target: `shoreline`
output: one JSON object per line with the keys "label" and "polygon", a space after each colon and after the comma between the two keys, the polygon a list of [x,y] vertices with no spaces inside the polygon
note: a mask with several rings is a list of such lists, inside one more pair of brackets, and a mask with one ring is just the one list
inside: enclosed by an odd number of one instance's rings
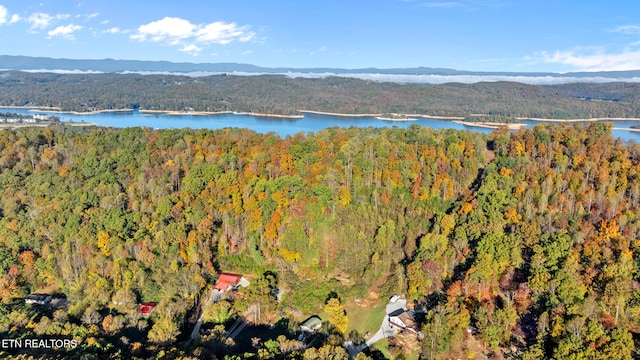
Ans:
{"label": "shoreline", "polygon": [[280,118],[289,119],[299,119],[304,118],[304,115],[288,115],[268,114],[259,113],[247,112],[237,112],[235,111],[231,113],[234,115],[246,115],[260,117]]}
{"label": "shoreline", "polygon": [[511,130],[517,130],[527,126],[526,124],[522,123],[512,123],[508,124],[506,123],[484,122],[473,122],[454,120],[453,123],[455,123],[471,127],[478,127],[483,128],[496,129],[505,126]]}
{"label": "shoreline", "polygon": [[299,112],[304,113],[308,113],[312,114],[332,116],[339,117],[373,117],[381,120],[398,121],[412,121],[419,120],[416,118],[423,118],[441,120],[464,120],[465,117],[461,116],[446,116],[423,114],[401,114],[401,115],[410,117],[410,119],[401,119],[381,118],[383,114],[352,114],[338,113],[328,112],[309,110],[298,110]]}
{"label": "shoreline", "polygon": [[[441,120],[447,120],[469,126],[488,127],[497,127],[504,125],[510,127],[514,126],[518,128],[527,125],[522,123],[512,124],[507,124],[487,122],[472,122],[464,121],[465,117],[461,116],[447,116],[423,114],[399,114],[410,118],[405,119],[385,118],[380,114],[354,114],[338,113],[309,110],[298,110],[302,115],[290,115],[270,114],[249,112],[227,111],[207,112],[209,111],[189,111],[155,110],[137,109],[141,114],[160,114],[184,116],[188,115],[201,116],[211,116],[228,114],[237,115],[246,115],[260,117],[280,118],[291,119],[299,119],[304,118],[304,113],[340,117],[353,117],[357,118],[370,117],[385,121],[415,121],[421,118]],[[13,108],[26,109],[30,111],[39,111],[62,114],[85,115],[92,115],[104,113],[129,112],[135,111],[135,109],[112,109],[96,110],[87,112],[69,111],[64,111],[57,107],[33,106],[12,106],[0,105],[0,109],[9,109]],[[516,120],[556,123],[590,122],[605,121],[640,121],[640,117],[625,118],[621,117],[582,118],[564,119],[559,119],[528,117],[515,117]]]}
{"label": "shoreline", "polygon": [[465,119],[465,117],[453,116],[440,116],[436,115],[418,114],[407,114],[407,116],[414,116],[424,118],[434,119],[441,120],[456,120],[461,121]]}
{"label": "shoreline", "polygon": [[[120,109],[116,110],[98,110],[87,112],[66,111],[56,110],[45,110],[45,111],[53,113],[63,114],[84,115],[94,115],[104,113],[126,112],[130,112],[135,111],[132,109]],[[33,109],[35,110],[29,110],[32,111],[40,111],[37,109]]]}
{"label": "shoreline", "polygon": [[185,112],[181,111],[163,110],[153,110],[139,109],[138,111],[143,114],[147,114],[170,115],[181,116],[185,115],[204,116],[214,115],[231,114],[231,111],[209,112],[201,111]]}
{"label": "shoreline", "polygon": [[624,118],[618,117],[606,118],[598,118],[566,119],[548,119],[544,118],[522,117],[515,117],[516,120],[534,121],[543,122],[554,122],[563,123],[582,122],[586,122],[609,121],[640,121],[640,118]]}
{"label": "shoreline", "polygon": [[47,107],[41,106],[43,107],[35,106],[8,106],[0,105],[0,109],[7,109],[16,108],[33,110],[38,111],[38,110],[47,111],[60,111],[60,108],[54,107]]}
{"label": "shoreline", "polygon": [[380,117],[378,116],[374,118],[380,120],[384,121],[401,122],[411,121],[415,121],[419,119],[415,118],[390,118]]}
{"label": "shoreline", "polygon": [[288,118],[303,118],[303,115],[290,115],[268,114],[248,112],[224,111],[213,112],[201,111],[190,111],[186,112],[182,111],[152,110],[142,110],[142,109],[138,112],[145,114],[156,114],[178,116],[186,116],[190,115],[197,116],[210,116],[230,114],[233,115],[247,115],[259,117]]}
{"label": "shoreline", "polygon": [[11,108],[27,109],[28,111],[35,112],[39,111],[53,113],[63,114],[84,115],[93,115],[102,113],[117,112],[131,112],[135,109],[126,109],[104,110],[96,110],[88,112],[67,111],[63,111],[56,107],[24,106],[0,106],[0,109],[13,109]]}
{"label": "shoreline", "polygon": [[305,113],[315,114],[319,115],[323,115],[341,117],[378,117],[382,115],[383,114],[377,113],[379,114],[353,114],[335,113],[318,111],[308,110],[297,110],[300,112],[304,114]]}
{"label": "shoreline", "polygon": [[79,127],[100,126],[96,123],[91,123],[69,122],[61,121],[61,122],[45,124],[6,124],[4,123],[0,124],[0,129],[22,128],[33,127],[47,127],[60,125],[65,126]]}
{"label": "shoreline", "polygon": [[92,126],[103,127],[105,127],[96,123],[88,122],[81,123],[83,122],[69,122],[61,121],[60,123],[64,125],[65,126],[84,127]]}

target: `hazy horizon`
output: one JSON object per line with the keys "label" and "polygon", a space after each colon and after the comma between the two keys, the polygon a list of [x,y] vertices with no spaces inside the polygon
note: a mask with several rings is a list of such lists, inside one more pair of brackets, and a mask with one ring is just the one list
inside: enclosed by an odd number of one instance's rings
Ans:
{"label": "hazy horizon", "polygon": [[[33,65],[22,64],[15,67],[2,63],[3,58],[0,54],[0,70],[8,71],[17,70],[34,73],[43,72],[65,74],[133,73],[145,75],[158,74],[200,77],[223,74],[241,76],[276,75],[283,75],[292,78],[324,78],[332,76],[354,78],[382,82],[436,84],[451,83],[460,83],[469,84],[481,82],[516,82],[534,85],[551,85],[573,83],[640,82],[640,76],[632,72],[593,72],[593,77],[585,73],[540,73],[496,72],[475,72],[464,69],[424,68],[373,68],[359,69],[291,68],[279,67],[273,68],[241,63],[216,63],[170,62],[174,69],[158,70],[149,70],[133,69],[113,71],[106,70],[101,61],[114,61],[121,67],[138,60],[104,59],[75,59],[29,58],[28,63]],[[223,71],[195,70],[188,70],[190,65],[197,66],[214,67],[223,65],[228,69]],[[153,67],[157,68],[156,62],[148,62],[142,61],[141,67],[148,68]],[[244,72],[242,68],[252,68]],[[175,70],[181,66],[185,66],[180,70]]]}

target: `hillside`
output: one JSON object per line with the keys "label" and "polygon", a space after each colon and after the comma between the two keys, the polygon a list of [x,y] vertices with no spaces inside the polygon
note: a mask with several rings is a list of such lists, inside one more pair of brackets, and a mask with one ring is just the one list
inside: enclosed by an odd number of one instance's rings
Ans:
{"label": "hillside", "polygon": [[[60,358],[142,358],[161,353],[168,357],[209,358],[235,355],[239,358],[347,358],[341,343],[346,339],[361,343],[365,309],[381,309],[392,294],[405,294],[411,306],[424,312],[415,322],[426,338],[414,342],[414,353],[433,358],[500,356],[529,359],[597,358],[630,359],[640,335],[639,253],[640,205],[640,146],[614,140],[606,123],[587,126],[540,126],[515,132],[478,133],[411,126],[407,129],[329,129],[307,136],[300,134],[285,139],[241,129],[206,130],[88,129],[58,127],[3,130],[0,145],[0,333],[3,339],[56,337],[77,340],[78,347],[47,352]],[[208,294],[221,270],[245,274],[252,284],[237,295],[210,304]],[[328,313],[328,323],[309,349],[296,338],[296,325],[310,315]],[[228,340],[225,333],[237,317],[254,311],[257,303],[261,314],[247,330],[249,339]],[[25,305],[23,298],[31,292],[55,294],[65,306]],[[188,346],[184,344],[200,305],[204,311],[203,336]],[[407,338],[390,341],[392,355],[408,351]],[[142,316],[135,305],[146,301],[159,303],[149,316]],[[21,354],[43,356],[37,350],[0,350],[0,356]],[[274,288],[285,290],[280,303],[276,301]],[[373,348],[364,353],[379,358],[382,354]]]}
{"label": "hillside", "polygon": [[637,98],[638,85],[622,83],[537,86],[511,82],[429,85],[385,83],[346,78],[331,77],[322,79],[292,78],[275,75],[247,76],[233,76],[219,75],[199,78],[171,75],[103,74],[68,74],[5,72],[0,77],[0,106],[57,107],[64,111],[86,111],[140,108],[148,110],[183,111],[232,111],[287,115],[296,114],[300,109],[348,114],[385,113],[425,114],[443,116],[466,116],[472,114],[488,114],[506,117],[570,118],[615,117],[640,117],[640,103]]}

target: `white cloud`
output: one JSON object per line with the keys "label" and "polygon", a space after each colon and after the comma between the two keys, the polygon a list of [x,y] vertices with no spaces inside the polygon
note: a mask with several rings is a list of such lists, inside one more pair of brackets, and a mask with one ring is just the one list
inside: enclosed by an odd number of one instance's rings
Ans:
{"label": "white cloud", "polygon": [[289,73],[285,75],[292,77],[325,77],[330,76],[347,77],[351,77],[382,82],[415,83],[441,84],[454,82],[459,83],[471,84],[481,82],[496,82],[501,81],[516,82],[534,85],[548,85],[585,82],[594,83],[603,83],[620,81],[635,82],[640,82],[639,77],[619,79],[621,78],[591,77],[555,76],[529,76],[491,75],[414,75],[392,74],[379,74],[373,73],[365,74],[361,73],[347,74],[336,74],[328,73],[324,74],[294,73]]}
{"label": "white cloud", "polygon": [[192,37],[197,27],[188,21],[183,19],[170,17],[166,17],[162,19],[139,27],[137,34],[131,36],[132,39],[143,41],[151,40],[149,41],[159,42],[167,40],[173,42],[176,40]]}
{"label": "white cloud", "polygon": [[[501,81],[516,82],[534,85],[548,85],[572,83],[588,83],[629,82],[640,83],[640,77],[627,77],[621,78],[594,76],[593,77],[559,76],[537,76],[483,75],[415,75],[372,73],[332,73],[287,72],[278,74],[293,78],[316,78],[337,77],[356,78],[381,82],[412,83],[437,84],[452,83],[460,83],[471,84],[481,82],[496,82]],[[178,72],[150,72],[136,71],[122,73],[138,73],[147,75],[152,74],[163,74],[182,75],[194,77],[202,77],[221,74],[229,74],[239,76],[275,75],[275,73],[251,72],[190,72],[186,73]],[[220,54],[214,53],[210,56],[216,56]]]}
{"label": "white cloud", "polygon": [[97,13],[92,13],[88,15],[87,14],[87,19],[92,19],[97,17],[101,14]]}
{"label": "white cloud", "polygon": [[422,4],[425,6],[431,8],[448,8],[459,7],[463,7],[463,4],[456,2],[429,2]]}
{"label": "white cloud", "polygon": [[227,44],[236,39],[243,42],[249,41],[255,34],[252,32],[246,30],[246,27],[239,26],[234,23],[227,23],[219,21],[199,27],[197,31],[196,36],[199,42],[222,44]]}
{"label": "white cloud", "polygon": [[192,55],[197,56],[202,50],[203,49],[194,44],[184,45],[180,50],[181,52],[185,52]]}
{"label": "white cloud", "polygon": [[239,38],[239,41],[242,42],[246,42],[250,41],[255,38],[255,35],[257,35],[253,32],[249,32],[245,35]]}
{"label": "white cloud", "polygon": [[164,17],[166,18],[140,26],[135,33],[129,37],[133,40],[159,42],[175,46],[182,46],[181,51],[192,53],[197,48],[197,52],[201,51],[203,46],[209,44],[218,44],[223,45],[228,44],[234,41],[246,42],[251,40],[255,37],[255,33],[251,31],[248,26],[240,26],[235,23],[229,23],[218,21],[207,24],[193,24],[189,21],[184,19],[172,17]]}
{"label": "white cloud", "polygon": [[1,5],[0,6],[0,25],[1,25],[7,22],[8,12],[7,8]]}
{"label": "white cloud", "polygon": [[568,65],[572,66],[578,70],[585,71],[612,71],[635,70],[640,69],[640,50],[626,49],[619,53],[606,53],[602,51],[598,51],[586,54],[582,53],[578,50],[562,51],[557,51],[552,54],[545,51],[538,54],[544,62]]}
{"label": "white cloud", "polygon": [[[613,71],[640,70],[640,50],[636,48],[640,45],[640,41],[626,42],[625,47],[617,50],[611,50],[611,46],[587,47],[577,47],[567,50],[558,50],[554,52],[543,51],[537,53],[532,57],[525,57],[525,60],[541,61],[541,62],[567,65],[572,67],[578,71]],[[621,25],[605,31],[611,33],[616,33],[628,35],[640,35],[640,25]]]}
{"label": "white cloud", "polygon": [[109,29],[103,31],[103,33],[116,34],[121,34],[130,32],[128,30],[124,30],[117,27],[113,27]]}
{"label": "white cloud", "polygon": [[253,53],[253,50],[248,50],[241,52],[241,55],[249,55]]}
{"label": "white cloud", "polygon": [[46,13],[34,13],[26,20],[31,24],[31,28],[32,30],[39,29],[44,29],[48,27],[50,25],[54,18],[50,15]]}
{"label": "white cloud", "polygon": [[9,17],[9,12],[7,8],[5,6],[1,5],[0,6],[0,25],[8,24],[12,24],[18,22],[21,18],[18,14],[14,14],[10,16]]}
{"label": "white cloud", "polygon": [[63,26],[59,26],[52,30],[48,32],[48,37],[50,38],[58,36],[60,36],[70,40],[74,39],[73,33],[77,31],[82,29],[82,26],[77,25],[73,24],[68,24],[70,25]]}
{"label": "white cloud", "polygon": [[611,30],[611,32],[615,32],[627,34],[640,34],[640,26],[638,25],[623,25],[615,28],[616,29]]}
{"label": "white cloud", "polygon": [[31,30],[36,30],[40,29],[41,30],[46,28],[50,26],[54,20],[63,20],[67,19],[71,16],[67,14],[56,14],[55,16],[45,13],[33,13],[27,18],[27,22],[31,24]]}

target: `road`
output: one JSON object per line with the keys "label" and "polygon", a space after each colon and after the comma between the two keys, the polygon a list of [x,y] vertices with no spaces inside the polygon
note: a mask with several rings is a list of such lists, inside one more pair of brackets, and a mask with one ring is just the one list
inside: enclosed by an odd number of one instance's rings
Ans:
{"label": "road", "polygon": [[372,345],[376,342],[385,338],[393,336],[398,333],[398,329],[390,324],[388,314],[392,313],[397,310],[402,309],[406,309],[406,300],[402,299],[399,299],[394,302],[386,304],[386,314],[383,319],[379,330],[364,344],[368,347]]}
{"label": "road", "polygon": [[220,291],[213,289],[215,290],[210,291],[210,294],[207,300],[203,300],[199,305],[199,309],[200,315],[195,325],[190,337],[187,341],[187,345],[189,345],[191,341],[199,339],[200,335],[200,329],[202,325],[203,321],[204,312],[202,310],[203,303],[215,303],[219,301],[222,297],[222,293]]}
{"label": "road", "polygon": [[255,305],[251,305],[246,311],[243,316],[239,317],[225,335],[225,337],[233,339],[235,337],[248,325],[248,321],[246,319],[253,313],[255,317]]}

